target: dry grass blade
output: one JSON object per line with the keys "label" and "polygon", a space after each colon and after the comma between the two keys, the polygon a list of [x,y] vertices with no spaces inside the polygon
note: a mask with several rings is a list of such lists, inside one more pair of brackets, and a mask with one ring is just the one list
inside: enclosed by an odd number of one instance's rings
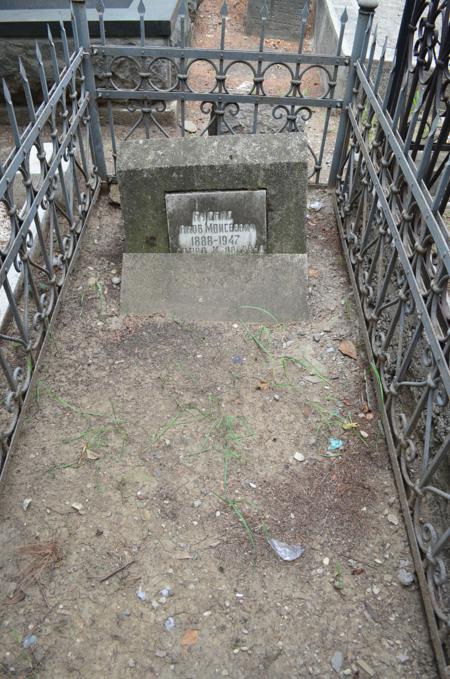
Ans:
{"label": "dry grass blade", "polygon": [[32,580],[36,580],[45,569],[53,567],[57,563],[62,560],[63,556],[61,549],[54,541],[47,543],[35,543],[23,545],[17,549],[17,553],[22,556],[27,557],[31,559],[27,566],[21,570],[17,578],[17,588],[21,588]]}

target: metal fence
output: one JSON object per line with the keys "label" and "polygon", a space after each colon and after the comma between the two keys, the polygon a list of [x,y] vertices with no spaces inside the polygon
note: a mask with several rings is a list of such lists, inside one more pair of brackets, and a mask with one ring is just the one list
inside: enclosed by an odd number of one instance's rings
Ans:
{"label": "metal fence", "polygon": [[88,90],[90,71],[89,57],[79,45],[77,31],[74,31],[74,48],[70,50],[65,29],[61,24],[61,43],[63,67],[59,66],[53,36],[49,33],[48,44],[52,69],[51,75],[45,72],[41,50],[36,44],[36,59],[39,69],[42,103],[35,105],[25,69],[20,62],[18,68],[27,109],[25,125],[19,124],[7,84],[3,83],[4,102],[9,122],[9,134],[2,138],[2,149],[10,149],[6,158],[0,159],[0,387],[4,404],[0,411],[0,477],[4,472],[7,456],[17,429],[17,424],[32,383],[32,377],[65,281],[73,261],[79,241],[100,185],[97,167],[102,161],[102,150],[93,148],[89,125],[97,114]]}
{"label": "metal fence", "polygon": [[[449,0],[418,0],[407,2],[393,68],[387,89],[384,84],[385,48],[376,54],[376,39],[371,39],[375,0],[359,0],[360,10],[351,57],[341,54],[347,14],[343,12],[335,56],[311,54],[305,51],[306,10],[300,18],[297,50],[282,53],[269,50],[264,36],[268,10],[263,8],[258,50],[237,50],[227,47],[227,3],[223,3],[220,20],[220,44],[214,49],[188,47],[187,2],[181,2],[179,46],[150,45],[146,39],[144,5],[139,6],[137,45],[118,44],[107,39],[104,4],[98,2],[98,42],[90,40],[84,0],[72,0],[72,48],[61,25],[62,68],[58,65],[57,50],[49,34],[51,74],[46,74],[39,46],[36,52],[41,85],[41,105],[35,106],[24,68],[19,68],[29,117],[25,125],[19,125],[6,83],[3,94],[10,125],[10,155],[0,161],[0,382],[5,404],[0,416],[1,437],[0,468],[1,475],[32,380],[33,373],[101,180],[114,181],[119,144],[134,135],[155,136],[296,132],[304,125],[309,133],[312,183],[319,185],[326,179],[336,192],[336,210],[342,242],[357,300],[395,474],[441,676],[449,676],[447,642],[450,623],[448,569],[449,546],[450,358],[450,257],[448,232],[442,219],[450,194],[448,63],[450,47]],[[338,75],[344,68],[347,75],[344,95],[336,96]]]}
{"label": "metal fence", "polygon": [[407,33],[401,33],[389,85],[383,99],[379,94],[383,56],[377,70],[372,66],[376,43],[374,38],[367,62],[356,61],[347,90],[348,105],[342,118],[339,134],[344,141],[342,152],[335,157],[336,185],[336,208],[343,246],[366,333],[367,346],[376,383],[393,465],[441,676],[449,676],[448,638],[450,619],[448,568],[450,564],[449,467],[450,437],[450,256],[448,227],[442,218],[449,196],[450,167],[448,137],[450,123],[448,58],[450,52],[449,1],[409,2],[405,9]]}
{"label": "metal fence", "polygon": [[[320,117],[315,142],[310,138],[310,179],[317,184],[323,179],[326,159],[332,156],[333,141],[329,133],[332,112],[342,108],[342,97],[335,97],[338,72],[349,65],[349,58],[341,53],[347,15],[345,10],[340,19],[340,32],[335,56],[305,53],[305,33],[308,17],[308,2],[299,18],[297,49],[292,53],[269,50],[265,43],[265,29],[268,16],[267,6],[263,6],[258,50],[238,50],[227,47],[227,1],[223,3],[221,11],[220,44],[214,49],[187,46],[187,2],[182,0],[180,16],[180,47],[146,45],[145,28],[145,8],[142,2],[139,7],[140,36],[137,45],[118,45],[108,41],[105,28],[105,11],[101,0],[98,5],[100,34],[100,44],[95,44],[94,52],[99,64],[97,72],[97,93],[100,102],[106,101],[114,167],[117,156],[118,134],[122,140],[141,133],[145,136],[186,136],[192,132],[192,116],[197,121],[198,135],[274,132],[297,132],[315,115]],[[124,119],[124,110],[135,116],[128,126],[116,122]]]}

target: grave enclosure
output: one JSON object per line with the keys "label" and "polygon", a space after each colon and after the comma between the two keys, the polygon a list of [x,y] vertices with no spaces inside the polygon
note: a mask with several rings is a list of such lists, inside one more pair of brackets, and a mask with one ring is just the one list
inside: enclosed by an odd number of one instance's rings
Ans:
{"label": "grave enclosure", "polygon": [[281,135],[246,135],[164,140],[142,140],[123,144],[118,159],[118,176],[125,227],[125,248],[122,284],[122,313],[174,313],[180,318],[205,320],[260,319],[254,307],[261,307],[274,312],[280,320],[307,318],[307,264],[305,226],[307,175],[306,139],[303,133],[298,133],[287,147]]}

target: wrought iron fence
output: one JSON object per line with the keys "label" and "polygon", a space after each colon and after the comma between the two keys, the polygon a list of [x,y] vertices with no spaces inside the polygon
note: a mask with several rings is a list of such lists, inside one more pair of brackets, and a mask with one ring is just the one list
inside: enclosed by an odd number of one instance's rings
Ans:
{"label": "wrought iron fence", "polygon": [[35,105],[25,69],[21,62],[18,67],[27,109],[27,122],[23,125],[19,124],[7,83],[3,82],[4,101],[9,122],[9,137],[2,139],[2,148],[7,154],[0,162],[0,383],[4,406],[0,411],[0,478],[4,471],[7,457],[32,381],[32,377],[81,236],[99,187],[98,168],[102,166],[102,149],[93,145],[90,129],[96,110],[87,86],[92,75],[89,60],[79,42],[75,21],[74,48],[70,50],[65,28],[61,25],[62,68],[58,64],[57,51],[50,31],[48,45],[50,51],[51,75],[46,73],[40,48],[36,44],[36,58],[40,76],[42,103]]}
{"label": "wrought iron fence", "polygon": [[[335,56],[305,53],[305,33],[308,17],[308,6],[306,2],[299,24],[297,49],[293,53],[268,50],[265,40],[265,27],[268,16],[267,6],[263,6],[258,50],[239,50],[227,48],[227,1],[222,2],[220,44],[214,49],[188,47],[186,21],[188,9],[186,0],[181,3],[181,35],[179,48],[146,44],[144,3],[139,4],[140,37],[138,45],[119,45],[108,42],[105,27],[105,11],[102,0],[98,3],[100,41],[94,48],[95,59],[100,63],[97,73],[97,92],[99,100],[106,102],[114,167],[117,156],[118,138],[126,139],[140,132],[146,137],[184,135],[192,133],[192,117],[196,119],[199,135],[268,132],[296,132],[316,115],[322,114],[315,144],[310,137],[309,148],[311,159],[310,179],[317,183],[323,178],[326,156],[332,156],[333,142],[328,135],[332,112],[342,108],[342,99],[335,96],[338,72],[349,65],[349,59],[341,53],[347,15],[345,10],[340,19],[340,32]],[[119,117],[123,120],[123,108],[135,116],[128,128],[116,122]],[[171,104],[175,105],[174,116],[167,116]]]}
{"label": "wrought iron fence", "polygon": [[450,551],[449,481],[450,477],[450,248],[448,229],[442,218],[449,195],[450,170],[448,136],[450,124],[448,60],[450,51],[449,13],[450,3],[446,0],[417,1],[406,6],[408,34],[400,36],[389,86],[383,99],[379,93],[383,56],[378,70],[373,68],[374,39],[366,62],[355,61],[347,92],[348,105],[341,121],[340,135],[344,142],[343,153],[335,157],[336,185],[336,208],[344,250],[366,332],[366,337],[392,460],[441,676],[449,677],[448,637],[450,626],[450,607],[448,574]]}

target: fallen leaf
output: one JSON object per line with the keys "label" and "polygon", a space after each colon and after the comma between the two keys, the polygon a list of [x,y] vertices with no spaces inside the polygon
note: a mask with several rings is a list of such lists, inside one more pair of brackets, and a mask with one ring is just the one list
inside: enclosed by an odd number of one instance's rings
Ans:
{"label": "fallen leaf", "polygon": [[351,575],[360,575],[365,573],[365,569],[363,568],[354,568],[351,573],[353,574]]}
{"label": "fallen leaf", "polygon": [[195,645],[198,641],[199,634],[197,629],[190,629],[185,632],[181,640],[181,645],[186,648]]}
{"label": "fallen leaf", "polygon": [[355,360],[357,359],[357,353],[355,345],[349,340],[342,340],[339,345],[339,351],[344,355]]}
{"label": "fallen leaf", "polygon": [[311,268],[309,268],[308,273],[310,278],[315,278],[315,279],[319,277],[319,273],[317,269]]}
{"label": "fallen leaf", "polygon": [[343,399],[343,403],[347,406],[349,407],[351,406],[351,402],[347,399]]}
{"label": "fallen leaf", "polygon": [[18,588],[14,593],[3,602],[4,605],[14,605],[24,600],[26,596],[22,589]]}
{"label": "fallen leaf", "polygon": [[358,424],[353,422],[349,422],[342,425],[343,430],[347,431],[352,429],[356,429],[358,425],[356,425]]}
{"label": "fallen leaf", "polygon": [[87,448],[86,455],[87,459],[90,460],[95,461],[101,458],[100,457],[100,456],[88,449]]}
{"label": "fallen leaf", "polygon": [[369,412],[365,415],[365,419],[369,421],[372,421],[374,418],[374,414],[370,412]]}
{"label": "fallen leaf", "polygon": [[266,382],[262,380],[260,380],[256,388],[258,390],[264,391],[269,389],[270,387],[269,383]]}

